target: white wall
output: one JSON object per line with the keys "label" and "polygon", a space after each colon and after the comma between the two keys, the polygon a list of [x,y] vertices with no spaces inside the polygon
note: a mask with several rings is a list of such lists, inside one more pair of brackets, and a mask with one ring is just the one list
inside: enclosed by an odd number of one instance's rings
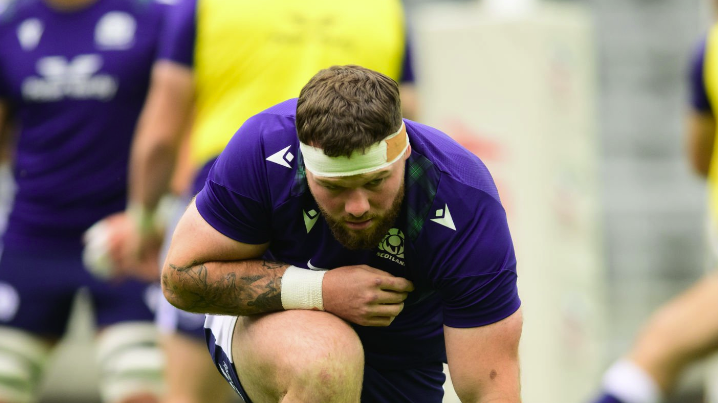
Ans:
{"label": "white wall", "polygon": [[475,4],[444,5],[425,8],[416,14],[415,29],[423,122],[444,130],[480,156],[493,174],[508,215],[517,253],[520,292],[524,307],[525,323],[521,349],[524,400],[533,403],[576,402],[588,398],[603,366],[604,294],[597,163],[595,108],[596,84],[592,25],[585,9],[567,4],[529,8],[517,13],[488,12]]}

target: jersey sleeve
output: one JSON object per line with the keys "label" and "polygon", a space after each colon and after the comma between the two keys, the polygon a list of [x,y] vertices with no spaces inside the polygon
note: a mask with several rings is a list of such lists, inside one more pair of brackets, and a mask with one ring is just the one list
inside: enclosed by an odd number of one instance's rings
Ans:
{"label": "jersey sleeve", "polygon": [[194,64],[194,55],[196,35],[197,0],[179,0],[177,4],[171,6],[166,17],[162,32],[160,36],[159,43],[158,60],[168,60],[192,68]]}
{"label": "jersey sleeve", "polygon": [[691,60],[689,71],[689,81],[690,101],[691,105],[696,111],[703,112],[712,113],[710,103],[706,92],[705,85],[704,67],[706,46],[706,40],[704,39],[696,49]]}
{"label": "jersey sleeve", "polygon": [[437,227],[432,231],[438,239],[444,239],[437,245],[438,251],[432,264],[435,269],[434,286],[442,296],[443,304],[444,324],[451,327],[462,328],[484,326],[501,320],[509,316],[519,308],[521,303],[518,294],[515,252],[504,210],[499,201],[489,194],[476,189],[461,191],[461,198],[455,198],[455,204],[445,203],[444,210],[454,210],[450,213],[444,211],[444,218],[448,213],[456,229],[451,237],[443,238],[439,231],[448,232],[446,228]]}
{"label": "jersey sleeve", "polygon": [[196,205],[201,216],[214,228],[226,236],[237,241],[250,244],[260,244],[270,241],[271,215],[271,197],[269,193],[260,132],[262,124],[257,117],[250,119],[240,128],[220,155],[210,171],[204,187],[196,196]]}

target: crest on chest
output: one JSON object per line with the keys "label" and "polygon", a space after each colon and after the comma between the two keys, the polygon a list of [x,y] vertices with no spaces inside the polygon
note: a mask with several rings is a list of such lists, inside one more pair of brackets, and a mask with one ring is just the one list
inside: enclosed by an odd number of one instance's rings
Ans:
{"label": "crest on chest", "polygon": [[391,228],[384,237],[378,246],[378,250],[376,256],[380,258],[389,260],[402,266],[405,266],[404,254],[405,250],[405,237],[403,232],[397,228]]}

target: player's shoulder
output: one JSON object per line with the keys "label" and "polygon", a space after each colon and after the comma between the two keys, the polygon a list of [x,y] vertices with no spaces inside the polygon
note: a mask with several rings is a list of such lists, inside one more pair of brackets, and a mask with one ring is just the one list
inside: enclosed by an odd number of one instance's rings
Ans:
{"label": "player's shoulder", "polygon": [[295,114],[296,106],[296,99],[291,99],[278,104],[258,113],[247,119],[239,130],[237,134],[243,136],[256,139],[263,143],[273,143],[275,142],[284,143],[290,140],[296,141]]}
{"label": "player's shoulder", "polygon": [[297,105],[295,100],[289,100],[258,113],[246,120],[236,132],[225,149],[225,152],[242,155],[243,164],[254,165],[258,170],[260,165],[265,165],[272,171],[279,169],[277,173],[281,173],[283,169],[288,168],[294,170],[297,164],[298,144],[296,133],[293,105]]}
{"label": "player's shoulder", "polygon": [[290,117],[294,118],[296,114],[297,98],[291,98],[270,107],[259,113],[258,115],[268,115],[275,116]]}
{"label": "player's shoulder", "polygon": [[259,113],[246,120],[233,136],[215,164],[217,175],[214,181],[237,193],[260,200],[270,200],[274,204],[282,204],[293,194],[302,193],[303,171],[294,121],[294,113],[291,109],[292,101],[287,101]]}
{"label": "player's shoulder", "polygon": [[505,214],[496,187],[490,174],[480,159],[442,132],[434,128],[414,122],[406,121],[412,149],[411,157],[407,160],[405,183],[407,210],[407,238],[413,241],[420,239],[432,245],[448,245],[460,238],[470,236],[477,229],[476,220]]}
{"label": "player's shoulder", "polygon": [[429,126],[410,121],[406,121],[412,149],[422,155],[437,173],[437,180],[441,179],[444,184],[453,188],[449,191],[466,192],[476,191],[486,193],[498,200],[498,193],[491,174],[481,159],[441,131]]}

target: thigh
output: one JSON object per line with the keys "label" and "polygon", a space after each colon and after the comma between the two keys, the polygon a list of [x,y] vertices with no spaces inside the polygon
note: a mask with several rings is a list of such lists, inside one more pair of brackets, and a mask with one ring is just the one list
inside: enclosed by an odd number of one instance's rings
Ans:
{"label": "thigh", "polygon": [[324,312],[296,310],[249,317],[232,317],[208,315],[206,325],[208,347],[219,370],[246,402],[262,403],[279,401],[285,394],[298,401],[304,396],[316,393],[336,393],[338,401],[359,400],[364,363],[362,346],[357,335],[347,323],[335,316]]}
{"label": "thigh", "polygon": [[[255,403],[260,403],[276,401],[286,393],[299,400],[299,395],[326,392],[339,383],[343,384],[342,393],[348,396],[355,392],[358,399],[364,364],[364,355],[361,341],[351,326],[341,319],[326,312],[303,310],[291,310],[256,316],[238,318],[232,346],[232,353],[235,365],[244,388]],[[333,401],[344,401],[342,396]]]}
{"label": "thigh", "polygon": [[[264,389],[271,388],[283,389],[281,371],[277,367],[300,365],[312,356],[306,350],[315,350],[316,345],[328,342],[337,344],[336,337],[341,338],[344,330],[353,332],[349,326],[339,319],[329,314],[328,323],[314,322],[312,316],[328,314],[309,311],[288,311],[286,315],[271,314],[255,319],[208,315],[205,328],[209,350],[217,368],[246,403],[253,403],[248,392],[255,396]],[[364,366],[361,403],[400,403],[404,402],[441,403],[445,378],[442,363],[439,362],[404,370],[381,370],[368,365]],[[327,326],[332,327],[336,318],[347,328],[340,327],[340,331],[327,330]],[[336,364],[342,366],[342,359],[335,357]],[[306,326],[313,327],[307,335]],[[322,335],[331,339],[322,341]],[[351,343],[346,348],[355,348]]]}
{"label": "thigh", "polygon": [[444,395],[443,386],[445,379],[442,363],[438,362],[414,368],[401,370],[386,370],[366,365],[364,371],[364,378],[361,403],[412,403],[416,402],[427,403],[441,403]]}
{"label": "thigh", "polygon": [[59,338],[64,334],[75,294],[82,283],[82,268],[71,252],[53,253],[46,251],[27,251],[6,247],[0,256],[0,325],[21,329],[47,338]]}

